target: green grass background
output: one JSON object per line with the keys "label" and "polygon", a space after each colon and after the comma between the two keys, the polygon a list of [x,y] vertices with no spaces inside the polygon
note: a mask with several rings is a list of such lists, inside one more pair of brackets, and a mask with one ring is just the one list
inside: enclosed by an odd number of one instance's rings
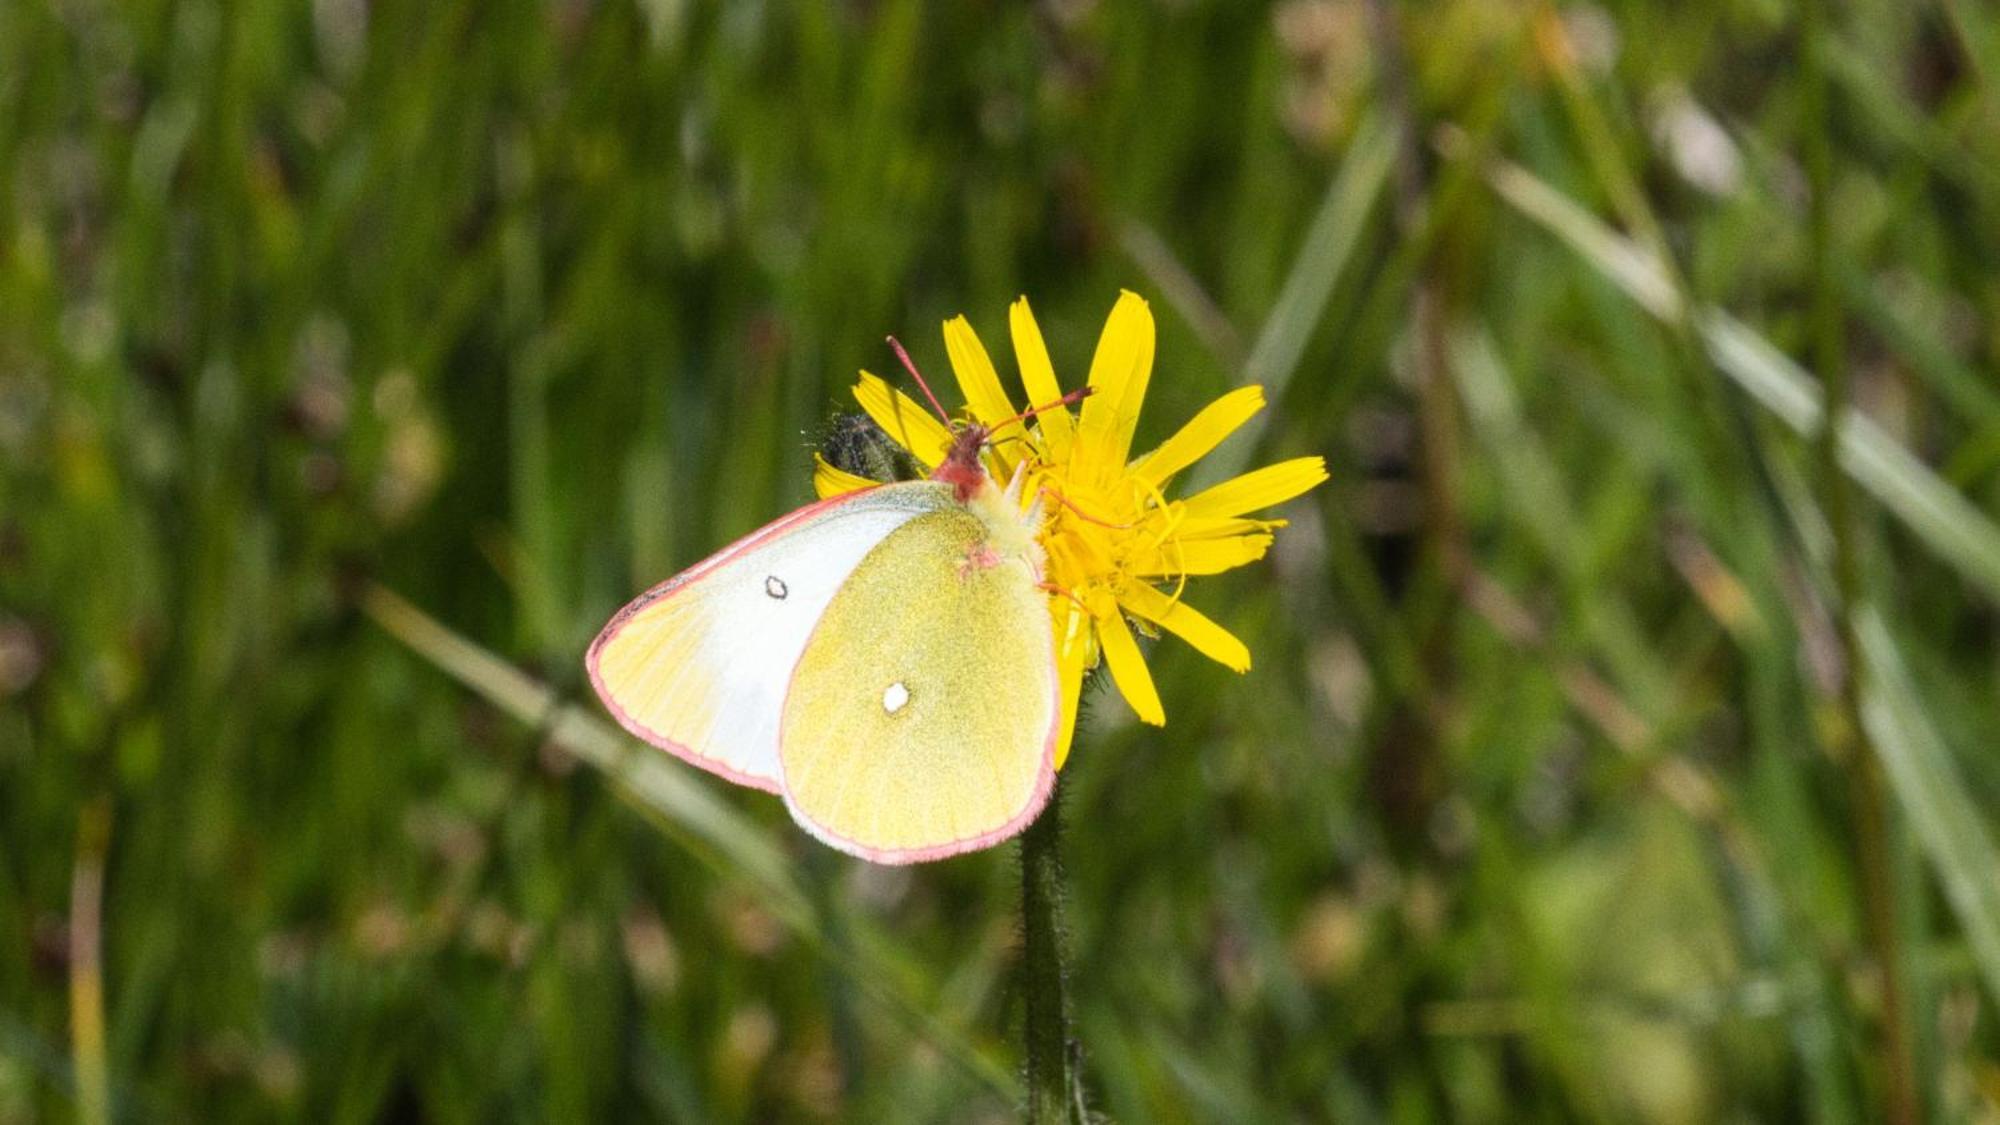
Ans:
{"label": "green grass background", "polygon": [[[941,373],[940,319],[966,312],[1012,378],[1005,306],[1027,292],[1072,384],[1120,287],[1151,300],[1161,337],[1142,445],[1240,381],[1271,388],[1267,422],[1222,452],[1230,465],[1324,453],[1334,480],[1297,505],[1270,561],[1189,591],[1251,644],[1258,666],[1240,680],[1169,639],[1150,650],[1171,723],[1148,730],[1102,693],[1062,781],[1075,1022],[1094,1109],[1123,1121],[1873,1120],[1913,1107],[1942,1121],[2000,1119],[1997,604],[2000,582],[2000,12],[1971,0],[1842,0],[1815,29],[1779,0],[1393,3],[1387,39],[1360,0],[722,3],[649,0],[0,3],[0,1120],[1008,1120],[1017,1106],[1016,864],[1009,848],[903,872],[850,863],[795,832],[779,805],[608,737],[580,676],[582,646],[627,596],[808,498],[809,448],[861,366],[888,373],[887,332]],[[1825,513],[1843,504],[1818,437],[1821,374],[1841,368],[1865,421],[1843,432],[1853,578],[1843,591]]]}

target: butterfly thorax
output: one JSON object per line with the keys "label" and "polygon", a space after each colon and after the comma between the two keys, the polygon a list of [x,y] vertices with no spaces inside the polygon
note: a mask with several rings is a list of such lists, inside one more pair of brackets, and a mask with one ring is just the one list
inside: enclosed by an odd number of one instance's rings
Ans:
{"label": "butterfly thorax", "polygon": [[953,485],[955,498],[988,527],[987,540],[965,560],[968,568],[981,569],[1013,557],[1025,561],[1038,578],[1044,570],[1045,556],[1033,533],[1040,519],[1036,509],[1023,514],[1018,491],[997,488],[980,459],[991,429],[976,422],[954,426],[954,439],[943,461],[931,475],[931,479]]}

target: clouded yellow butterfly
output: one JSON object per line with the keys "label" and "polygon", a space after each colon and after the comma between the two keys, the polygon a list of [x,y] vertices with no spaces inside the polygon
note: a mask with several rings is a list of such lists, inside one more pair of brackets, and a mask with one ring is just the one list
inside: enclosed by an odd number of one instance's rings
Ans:
{"label": "clouded yellow butterfly", "polygon": [[735,782],[779,793],[799,825],[834,848],[880,863],[915,863],[986,847],[1017,834],[1040,812],[1052,789],[1060,709],[1051,619],[1040,583],[1043,558],[1017,494],[997,488],[978,462],[987,427],[958,425],[950,453],[929,480],[887,484],[809,505],[747,536],[642,595],[615,615],[592,644],[585,660],[592,683],[619,723],[644,740]]}

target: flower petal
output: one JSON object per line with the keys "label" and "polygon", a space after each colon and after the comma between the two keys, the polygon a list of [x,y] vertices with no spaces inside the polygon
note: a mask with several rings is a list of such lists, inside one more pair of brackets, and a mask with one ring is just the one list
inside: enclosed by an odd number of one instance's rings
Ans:
{"label": "flower petal", "polygon": [[1216,539],[1188,541],[1170,541],[1157,548],[1135,554],[1131,562],[1131,573],[1143,577],[1172,577],[1213,575],[1256,561],[1266,554],[1273,540],[1269,532]]}
{"label": "flower petal", "polygon": [[1297,458],[1262,468],[1221,483],[1185,500],[1187,516],[1192,517],[1230,517],[1273,506],[1298,496],[1329,478],[1323,457],[1311,456]]}
{"label": "flower petal", "polygon": [[816,452],[814,458],[813,486],[818,497],[824,499],[877,486],[880,482],[848,472],[832,464]]}
{"label": "flower petal", "polygon": [[1001,441],[1008,438],[1023,439],[1026,434],[1001,383],[991,358],[966,319],[961,315],[943,323],[943,334],[950,362],[962,394],[974,418],[993,428],[991,448],[1003,467],[999,477],[1003,482],[1020,456],[1018,441]]}
{"label": "flower petal", "polygon": [[1054,600],[1058,606],[1058,618],[1064,623],[1058,630],[1058,669],[1061,710],[1060,728],[1054,754],[1054,768],[1061,770],[1072,746],[1082,684],[1094,655],[1090,643],[1090,629],[1088,619],[1066,596]]}
{"label": "flower petal", "polygon": [[1266,520],[1235,517],[1205,517],[1201,518],[1185,518],[1173,527],[1173,537],[1184,542],[1230,537],[1247,534],[1274,531],[1288,525],[1288,521],[1280,519]]}
{"label": "flower petal", "polygon": [[1114,682],[1142,722],[1157,726],[1165,725],[1165,714],[1156,689],[1139,648],[1121,612],[1114,611],[1106,617],[1096,617],[1097,631],[1104,658],[1109,667]]}
{"label": "flower petal", "polygon": [[951,445],[952,435],[943,423],[932,417],[921,406],[877,376],[863,370],[854,389],[855,398],[869,416],[893,439],[911,453],[925,469],[932,469],[942,462]]}
{"label": "flower petal", "polygon": [[[1028,408],[1047,406],[1059,400],[1063,394],[1043,338],[1025,297],[1020,297],[1010,308],[1010,329],[1017,361],[1028,400]],[[1069,455],[1073,432],[1073,418],[1067,406],[1054,406],[1038,414],[1036,420],[1051,457],[1058,462],[1066,460]]]}
{"label": "flower petal", "polygon": [[1125,464],[1151,374],[1155,342],[1154,322],[1146,301],[1128,291],[1123,293],[1109,317],[1100,338],[1088,381],[1094,393],[1082,403],[1074,473],[1086,481],[1100,481]]}
{"label": "flower petal", "polygon": [[1124,608],[1182,638],[1204,655],[1238,673],[1247,672],[1251,665],[1250,651],[1238,638],[1187,604],[1144,583],[1132,583],[1121,592],[1119,601]]}
{"label": "flower petal", "polygon": [[1163,444],[1133,464],[1132,473],[1156,487],[1204,456],[1264,407],[1265,399],[1261,386],[1251,385],[1232,391],[1208,405]]}

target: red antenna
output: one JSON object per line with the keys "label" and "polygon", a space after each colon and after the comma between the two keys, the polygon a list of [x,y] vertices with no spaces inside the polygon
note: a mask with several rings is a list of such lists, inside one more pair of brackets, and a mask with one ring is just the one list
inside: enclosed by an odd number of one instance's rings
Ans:
{"label": "red antenna", "polygon": [[1055,408],[1070,405],[1083,399],[1094,393],[1095,387],[1085,386],[1068,393],[1058,399],[1040,406],[1032,407],[1013,417],[993,425],[989,429],[997,430]]}
{"label": "red antenna", "polygon": [[892,335],[887,337],[887,341],[895,352],[902,364],[913,378],[930,404],[948,428],[952,426],[951,418],[942,406],[900,342]]}

